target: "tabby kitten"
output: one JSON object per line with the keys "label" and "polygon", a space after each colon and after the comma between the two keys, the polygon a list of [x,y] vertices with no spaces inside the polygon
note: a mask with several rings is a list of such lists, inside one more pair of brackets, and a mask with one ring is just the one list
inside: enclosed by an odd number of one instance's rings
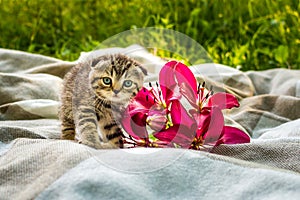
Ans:
{"label": "tabby kitten", "polygon": [[144,77],[147,72],[141,65],[132,59],[124,55],[118,54],[114,55],[109,55],[101,56],[88,62],[81,63],[72,68],[65,76],[62,90],[61,99],[60,118],[62,122],[62,130],[61,139],[77,140],[80,143],[99,149],[104,148],[113,148],[122,147],[122,132],[118,124],[121,117],[121,112],[127,105],[130,99],[134,97],[142,86]]}

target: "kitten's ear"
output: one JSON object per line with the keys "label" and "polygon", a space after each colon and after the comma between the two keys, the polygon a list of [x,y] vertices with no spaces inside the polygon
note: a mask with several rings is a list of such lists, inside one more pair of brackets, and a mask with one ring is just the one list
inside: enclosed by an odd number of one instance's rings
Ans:
{"label": "kitten's ear", "polygon": [[143,66],[139,65],[139,67],[143,73],[144,75],[148,75],[148,72],[147,71]]}
{"label": "kitten's ear", "polygon": [[95,59],[94,59],[90,61],[90,67],[92,68],[99,67],[97,68],[101,67],[108,66],[110,62],[109,60],[108,60],[104,57],[100,57]]}
{"label": "kitten's ear", "polygon": [[94,59],[90,62],[90,66],[93,68],[94,67],[99,63],[101,59],[97,58],[99,59]]}

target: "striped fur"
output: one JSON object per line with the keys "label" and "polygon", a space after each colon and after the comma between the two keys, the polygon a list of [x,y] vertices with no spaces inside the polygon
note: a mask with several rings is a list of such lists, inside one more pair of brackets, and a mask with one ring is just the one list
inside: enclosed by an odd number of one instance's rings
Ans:
{"label": "striped fur", "polygon": [[120,111],[127,106],[130,99],[134,97],[142,86],[144,77],[146,70],[137,62],[121,54],[109,55],[101,56],[89,62],[82,63],[75,66],[65,75],[61,98],[61,106],[59,115],[62,123],[61,130],[61,139],[77,140],[78,142],[98,149],[103,148],[113,148],[122,147],[122,131],[117,123],[121,117]]}

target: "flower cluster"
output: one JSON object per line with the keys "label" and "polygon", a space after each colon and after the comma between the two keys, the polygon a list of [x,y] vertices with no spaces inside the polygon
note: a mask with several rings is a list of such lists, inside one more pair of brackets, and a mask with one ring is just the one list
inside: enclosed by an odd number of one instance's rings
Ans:
{"label": "flower cluster", "polygon": [[205,89],[205,81],[201,84],[197,83],[196,79],[190,69],[182,63],[175,61],[169,61],[161,70],[159,76],[159,83],[151,84],[150,82],[148,88],[144,87],[140,90],[135,98],[130,103],[123,114],[122,125],[127,134],[124,134],[123,141],[125,145],[149,147],[178,147],[194,149],[204,149],[208,146],[216,146],[222,144],[229,144],[246,143],[250,142],[249,136],[241,130],[234,127],[224,125],[224,117],[222,111],[224,109],[229,109],[240,106],[237,100],[232,94],[222,92],[214,94],[213,91]]}

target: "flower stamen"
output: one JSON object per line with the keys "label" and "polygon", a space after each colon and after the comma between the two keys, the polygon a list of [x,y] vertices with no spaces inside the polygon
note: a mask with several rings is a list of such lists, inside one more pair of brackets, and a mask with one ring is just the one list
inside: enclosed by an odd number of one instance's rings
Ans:
{"label": "flower stamen", "polygon": [[203,148],[204,141],[202,136],[198,136],[200,137],[196,137],[194,138],[192,143],[190,147],[192,149],[198,150],[202,148]]}
{"label": "flower stamen", "polygon": [[197,92],[198,95],[200,91],[201,83],[198,83]]}
{"label": "flower stamen", "polygon": [[[167,108],[167,106],[162,94],[162,91],[158,88],[160,87],[155,88],[151,86],[153,85],[149,82],[149,86],[151,87],[149,91],[150,91],[154,98],[154,103],[156,103],[156,102],[165,109]],[[157,82],[156,81],[156,86],[159,86]]]}
{"label": "flower stamen", "polygon": [[210,93],[207,93],[206,97],[205,95],[205,100],[209,98],[208,97],[210,96]]}

